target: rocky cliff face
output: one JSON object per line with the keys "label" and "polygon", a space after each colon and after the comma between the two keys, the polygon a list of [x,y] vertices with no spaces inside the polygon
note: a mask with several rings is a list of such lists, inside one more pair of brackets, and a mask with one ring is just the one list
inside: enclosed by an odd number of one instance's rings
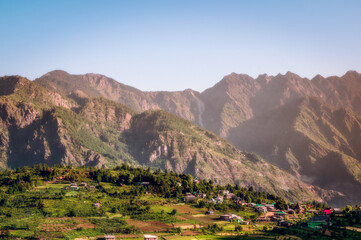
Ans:
{"label": "rocky cliff face", "polygon": [[210,130],[223,137],[227,137],[230,129],[245,121],[265,112],[270,111],[302,97],[316,97],[337,108],[345,108],[349,109],[357,114],[361,114],[361,74],[351,71],[340,77],[332,77],[324,78],[319,75],[309,80],[288,71],[285,75],[269,76],[265,74],[254,79],[247,75],[233,73],[224,77],[219,83],[201,93],[189,89],[181,92],[144,92],[98,74],[72,75],[58,70],[46,74],[35,82],[71,97],[80,91],[87,97],[101,96],[121,103],[139,111],[154,109],[162,109],[184,118]]}
{"label": "rocky cliff face", "polygon": [[[67,73],[63,71],[57,70],[48,73],[34,81],[48,88],[56,90],[56,91],[77,101],[85,97],[94,97],[101,96],[111,100],[116,101],[132,108],[137,111],[143,111],[153,109],[163,109],[165,108],[170,112],[194,122],[199,122],[200,108],[198,105],[199,99],[198,100],[199,93],[191,90],[187,90],[182,92],[143,92],[137,89],[118,82],[105,76],[97,74],[73,75]],[[78,98],[79,92],[83,97]]]}
{"label": "rocky cliff face", "polygon": [[141,114],[134,116],[131,127],[127,136],[127,141],[135,158],[139,159],[140,163],[146,166],[158,167],[169,170],[191,174],[194,176],[213,180],[218,183],[225,184],[232,184],[236,183],[246,187],[255,186],[258,190],[269,192],[289,198],[298,199],[303,199],[307,196],[314,196],[318,195],[318,200],[325,199],[329,200],[341,196],[334,191],[326,192],[321,189],[304,183],[298,180],[291,175],[266,162],[257,155],[239,151],[233,146],[213,133],[198,127],[185,120],[176,117],[164,111],[148,111]]}
{"label": "rocky cliff face", "polygon": [[[213,180],[221,184],[236,183],[247,187],[249,186],[294,200],[316,199],[321,200],[326,200],[340,196],[337,192],[324,190],[305,183],[263,160],[257,155],[239,151],[233,146],[213,133],[203,129],[192,123],[169,113],[165,111],[157,110],[146,111],[139,114],[130,108],[118,103],[99,97],[92,98],[78,93],[79,101],[64,96],[64,92],[57,93],[52,90],[48,90],[25,79],[15,77],[13,81],[23,83],[10,86],[11,91],[4,92],[0,99],[0,138],[1,168],[12,168],[39,163],[70,165],[84,165],[100,167],[112,166],[125,162],[134,165],[141,165],[171,170],[180,173],[189,173],[194,176]],[[185,91],[189,99],[198,96],[191,91]],[[166,93],[162,98],[174,100],[177,96],[168,97]],[[6,84],[1,81],[9,79],[1,77],[0,84]]]}
{"label": "rocky cliff face", "polygon": [[[325,78],[319,75],[310,80],[301,77],[293,73],[289,72],[284,75],[279,74],[275,76],[261,75],[254,79],[247,75],[233,73],[224,77],[219,83],[201,93],[190,90],[179,92],[142,92],[100,75],[92,75],[74,76],[58,70],[47,74],[36,81],[47,87],[58,90],[70,96],[74,91],[81,91],[87,96],[102,96],[107,97],[132,107],[139,111],[154,109],[163,109],[189,120],[225,138],[242,150],[255,152],[261,155],[268,161],[288,171],[304,181],[329,189],[343,190],[347,196],[355,199],[359,198],[354,193],[359,191],[359,165],[361,158],[357,149],[361,142],[359,135],[358,124],[352,119],[359,118],[361,111],[361,75],[353,70],[340,77],[333,76]],[[156,147],[150,156],[161,156],[169,152],[169,145],[166,150]],[[323,171],[321,166],[329,162],[333,169],[329,171]],[[331,175],[323,174],[325,172],[331,172]],[[338,180],[329,181],[330,177]]]}
{"label": "rocky cliff face", "polygon": [[286,170],[306,182],[328,189],[332,189],[342,192],[349,197],[349,201],[356,204],[361,197],[357,189],[361,189],[361,153],[359,148],[361,141],[361,118],[350,111],[342,109],[336,110],[321,100],[314,98],[304,98],[296,100],[277,109],[246,121],[232,130],[229,138],[236,143],[238,148],[256,152],[269,161]]}

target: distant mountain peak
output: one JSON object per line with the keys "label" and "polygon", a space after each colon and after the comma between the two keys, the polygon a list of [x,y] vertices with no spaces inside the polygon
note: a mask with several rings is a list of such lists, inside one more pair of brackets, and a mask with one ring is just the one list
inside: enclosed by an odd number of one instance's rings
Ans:
{"label": "distant mountain peak", "polygon": [[269,83],[272,79],[274,77],[267,75],[269,74],[264,73],[266,74],[262,74],[257,77],[256,80],[258,82],[265,84]]}
{"label": "distant mountain peak", "polygon": [[347,71],[343,77],[344,78],[348,78],[352,77],[353,78],[361,76],[359,75],[361,74],[356,71],[352,70],[349,71]]}

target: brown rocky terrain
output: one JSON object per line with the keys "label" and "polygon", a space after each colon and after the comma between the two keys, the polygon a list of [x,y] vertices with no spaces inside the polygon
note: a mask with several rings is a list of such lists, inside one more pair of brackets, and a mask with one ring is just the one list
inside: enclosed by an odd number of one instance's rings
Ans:
{"label": "brown rocky terrain", "polygon": [[328,189],[338,190],[348,196],[353,203],[357,203],[361,197],[361,192],[356,190],[361,189],[361,152],[359,147],[361,142],[361,117],[344,109],[334,109],[320,99],[306,97],[295,101],[246,121],[230,131],[229,139],[240,149],[245,149],[258,153],[270,162],[286,170],[306,182]]}
{"label": "brown rocky terrain", "polygon": [[[284,75],[280,74],[275,76],[261,75],[254,79],[247,75],[233,73],[224,77],[219,83],[201,93],[190,90],[179,92],[143,92],[97,74],[73,75],[60,71],[53,71],[36,80],[40,84],[59,91],[65,96],[72,96],[76,92],[82,91],[83,97],[102,96],[112,99],[141,111],[152,109],[163,109],[189,120],[227,139],[240,149],[257,153],[261,155],[268,161],[288,171],[304,181],[329,189],[342,190],[348,195],[360,191],[358,170],[361,159],[358,149],[361,143],[359,130],[357,122],[349,119],[358,119],[361,112],[361,74],[351,70],[341,77],[333,76],[325,78],[319,75],[310,80],[289,72]],[[329,171],[322,171],[321,165],[328,164],[333,168]],[[70,86],[65,79],[72,79]],[[331,176],[335,176],[333,181],[328,181]]]}
{"label": "brown rocky terrain", "polygon": [[[203,129],[192,123],[162,110],[152,110],[139,113],[123,105],[101,97],[91,97],[77,93],[78,98],[69,98],[63,93],[59,94],[21,77],[2,77],[0,83],[11,90],[4,91],[0,97],[0,134],[1,168],[13,168],[40,163],[79,166],[111,167],[124,162],[133,165],[138,165],[164,169],[181,173],[189,173],[195,176],[215,181],[222,184],[238,184],[246,187],[253,186],[256,190],[264,191],[294,200],[328,200],[342,197],[338,192],[325,190],[303,182],[275,166],[266,162],[257,155],[238,150],[229,143],[213,133]],[[192,92],[184,93],[192,96]]]}

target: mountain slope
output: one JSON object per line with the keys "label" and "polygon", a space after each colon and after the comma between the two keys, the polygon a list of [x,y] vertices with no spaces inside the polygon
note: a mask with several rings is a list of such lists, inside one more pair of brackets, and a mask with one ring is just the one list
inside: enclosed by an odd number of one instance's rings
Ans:
{"label": "mountain slope", "polygon": [[300,179],[323,188],[336,190],[344,193],[353,203],[357,203],[361,197],[360,191],[361,187],[361,151],[359,147],[361,140],[361,117],[349,111],[342,109],[334,109],[321,100],[314,98],[302,98],[247,121],[231,131],[230,140],[237,143],[238,148],[256,152],[272,163],[292,173]]}
{"label": "mountain slope", "polygon": [[[18,77],[14,77],[10,82],[15,86],[8,89],[13,89],[0,97],[1,106],[0,110],[1,120],[1,162],[3,168],[11,168],[38,163],[69,165],[79,166],[84,165],[100,167],[112,166],[125,162],[135,165],[141,165],[171,170],[180,173],[190,173],[195,176],[213,180],[222,184],[237,183],[243,186],[252,186],[258,190],[265,191],[296,200],[313,199],[329,199],[338,195],[334,192],[327,192],[319,188],[306,184],[287,173],[264,161],[256,155],[238,151],[234,146],[209,131],[202,129],[190,122],[164,111],[157,110],[149,111],[138,114],[133,110],[121,104],[102,98],[90,98],[82,105],[75,103],[70,99],[62,98],[62,102],[68,102],[69,107],[62,107],[55,104],[59,99],[53,97],[55,93],[25,79]],[[9,78],[0,78],[0,83],[5,84]]]}
{"label": "mountain slope", "polygon": [[203,110],[203,106],[199,99],[199,93],[189,89],[184,91],[174,92],[143,92],[137,89],[118,82],[105,76],[97,74],[72,75],[60,70],[56,70],[48,73],[34,81],[47,88],[52,89],[79,102],[84,98],[101,96],[128,106],[138,111],[142,111],[152,109],[165,109],[170,112],[186,119],[197,123],[202,127],[202,120],[201,115]]}
{"label": "mountain slope", "polygon": [[285,75],[279,74],[275,76],[261,75],[254,79],[247,75],[233,73],[224,77],[219,83],[201,93],[189,89],[184,91],[174,92],[144,92],[98,74],[72,75],[62,71],[58,70],[50,72],[34,81],[50,89],[54,89],[65,96],[78,100],[85,96],[90,97],[101,96],[124,104],[138,111],[153,109],[162,109],[182,117],[218,134],[223,137],[227,137],[230,129],[255,116],[271,110],[302,97],[319,97],[329,104],[338,108],[347,108],[361,115],[361,74],[351,70],[341,77],[334,76],[326,78],[318,75],[310,81],[288,71]]}
{"label": "mountain slope", "polygon": [[[361,142],[359,135],[358,126],[354,120],[361,114],[361,74],[350,70],[342,77],[333,76],[325,78],[319,75],[310,80],[289,72],[284,75],[279,74],[275,76],[261,75],[254,79],[247,75],[233,73],[224,77],[219,83],[201,93],[188,90],[181,92],[142,92],[138,90],[131,90],[137,97],[124,99],[117,97],[113,99],[130,106],[136,106],[138,111],[153,109],[163,109],[185,118],[225,138],[240,149],[262,155],[266,161],[273,163],[293,174],[300,179],[328,189],[342,190],[350,198],[357,199],[359,190],[359,163],[361,159],[358,149]],[[106,84],[97,84],[93,86],[94,95],[107,97],[112,90],[118,96],[128,91],[122,84],[108,79],[116,88],[108,88]],[[52,88],[68,89],[62,86],[62,78],[56,71],[47,74],[35,81]],[[307,105],[302,105],[303,99],[308,97],[322,99],[318,105],[323,106],[330,105],[340,110],[323,107],[321,111],[317,107],[311,108]],[[82,83],[80,87],[75,87],[65,94],[71,96],[85,90],[81,90],[83,85],[89,85],[89,80]],[[333,163],[328,171],[324,171],[320,164],[328,161]],[[330,119],[322,115],[324,110],[329,113]],[[297,102],[303,106],[303,112],[301,108]],[[105,76],[97,75],[99,79]],[[338,177],[338,172],[344,172]],[[82,78],[89,78],[86,74]],[[54,84],[54,78],[58,83]]]}

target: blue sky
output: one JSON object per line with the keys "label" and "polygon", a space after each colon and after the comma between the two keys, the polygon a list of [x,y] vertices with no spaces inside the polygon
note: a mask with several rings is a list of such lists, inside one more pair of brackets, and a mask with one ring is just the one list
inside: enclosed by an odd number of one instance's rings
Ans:
{"label": "blue sky", "polygon": [[361,1],[310,0],[264,1],[257,0],[181,1],[133,0],[126,1],[92,0],[62,1],[38,0],[34,1],[0,0],[0,76],[17,74],[33,79],[55,69],[61,69],[73,74],[100,73],[142,90],[181,90],[190,88],[201,91],[213,85],[231,72],[244,73],[254,77],[264,73],[274,75],[291,71],[310,79],[318,73],[325,76],[342,75],[349,70],[361,71]]}

